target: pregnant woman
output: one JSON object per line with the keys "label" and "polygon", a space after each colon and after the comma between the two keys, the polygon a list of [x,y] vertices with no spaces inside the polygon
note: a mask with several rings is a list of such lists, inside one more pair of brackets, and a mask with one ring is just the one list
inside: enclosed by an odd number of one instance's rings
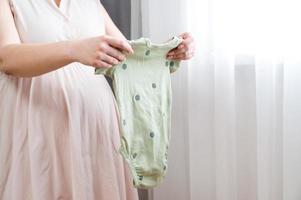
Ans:
{"label": "pregnant woman", "polygon": [[[114,24],[99,0],[0,0],[0,200],[134,200],[138,199],[137,190],[133,187],[131,175],[127,166],[118,152],[120,141],[118,122],[118,114],[113,94],[104,76],[94,76],[94,67],[109,67],[125,60],[127,55],[134,52],[126,39]],[[185,60],[191,58],[194,52],[193,39],[187,32],[180,36],[184,39],[182,44],[168,53],[168,58]]]}

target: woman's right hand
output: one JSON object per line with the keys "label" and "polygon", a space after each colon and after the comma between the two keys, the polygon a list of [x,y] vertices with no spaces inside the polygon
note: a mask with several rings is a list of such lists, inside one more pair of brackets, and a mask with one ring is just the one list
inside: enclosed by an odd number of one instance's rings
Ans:
{"label": "woman's right hand", "polygon": [[79,62],[85,65],[92,66],[97,68],[104,67],[110,67],[119,63],[126,59],[126,53],[130,54],[134,53],[133,49],[127,41],[111,37],[111,36],[104,35],[104,36],[95,37],[86,39],[76,40],[72,41],[71,53],[74,61]]}

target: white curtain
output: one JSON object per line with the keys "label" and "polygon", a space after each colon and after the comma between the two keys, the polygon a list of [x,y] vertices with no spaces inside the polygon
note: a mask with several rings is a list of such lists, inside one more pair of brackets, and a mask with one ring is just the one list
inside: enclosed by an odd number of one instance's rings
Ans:
{"label": "white curtain", "polygon": [[185,31],[190,31],[197,41],[197,53],[194,59],[188,62],[183,62],[180,70],[172,75],[173,99],[172,134],[168,172],[163,184],[150,192],[150,200],[301,200],[301,194],[301,47],[301,20],[300,3],[294,0],[150,0],[141,0],[141,32],[144,37],[148,37],[157,42],[162,42],[173,36]]}

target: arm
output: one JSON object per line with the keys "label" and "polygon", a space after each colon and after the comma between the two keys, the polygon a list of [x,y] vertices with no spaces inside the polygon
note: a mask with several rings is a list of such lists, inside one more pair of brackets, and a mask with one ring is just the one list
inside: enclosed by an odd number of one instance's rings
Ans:
{"label": "arm", "polygon": [[8,0],[0,0],[0,66],[0,70],[5,72],[9,74],[20,76],[32,76],[42,74],[59,68],[74,61],[71,55],[70,46],[70,42],[60,42],[49,44],[21,44],[19,36],[14,24],[13,17],[10,8]]}
{"label": "arm", "polygon": [[67,42],[57,42],[59,43],[47,44],[10,44],[2,47],[0,51],[0,55],[1,63],[0,70],[6,73],[11,75],[29,77],[36,76],[55,70],[68,64],[74,61],[70,53],[70,44]]}
{"label": "arm", "polygon": [[126,38],[117,27],[114,23],[109,15],[103,6],[102,4],[101,6],[101,11],[103,15],[105,23],[105,26],[106,34],[111,36],[114,37],[124,40],[128,40]]}
{"label": "arm", "polygon": [[111,37],[103,36],[85,39],[69,41],[63,41],[54,43],[40,44],[22,44],[19,37],[16,29],[8,0],[0,0],[0,70],[10,75],[30,77],[40,75],[55,70],[73,62],[80,62],[86,65],[97,67],[109,67],[113,64],[115,64],[125,59],[124,55],[120,50],[131,53],[132,51],[130,45],[124,42]]}

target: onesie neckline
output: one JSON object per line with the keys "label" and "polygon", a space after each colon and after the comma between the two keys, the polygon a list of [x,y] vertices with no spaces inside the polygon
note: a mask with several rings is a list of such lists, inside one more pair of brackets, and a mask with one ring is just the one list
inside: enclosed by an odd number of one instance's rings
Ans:
{"label": "onesie neckline", "polygon": [[150,48],[163,48],[161,47],[168,48],[178,46],[182,41],[183,39],[179,37],[174,36],[171,40],[164,43],[156,43],[152,42],[149,38],[145,38],[143,37],[136,40],[129,40],[129,43],[133,46],[138,46],[136,47],[142,46]]}

